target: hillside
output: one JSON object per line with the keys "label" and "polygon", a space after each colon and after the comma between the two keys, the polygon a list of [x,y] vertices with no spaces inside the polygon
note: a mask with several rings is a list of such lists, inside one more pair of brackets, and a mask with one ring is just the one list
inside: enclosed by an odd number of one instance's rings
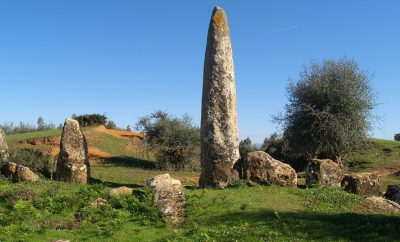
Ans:
{"label": "hillside", "polygon": [[[83,129],[89,143],[92,174],[98,184],[88,185],[70,184],[47,180],[42,180],[36,183],[20,183],[14,184],[0,179],[0,241],[49,241],[57,239],[69,239],[73,241],[311,241],[387,241],[400,240],[400,216],[367,212],[358,204],[364,197],[347,193],[339,189],[302,189],[271,186],[246,187],[242,183],[230,189],[199,189],[189,186],[184,190],[188,197],[187,208],[187,222],[182,228],[173,230],[166,227],[157,216],[151,204],[151,195],[147,189],[142,187],[149,178],[166,171],[155,170],[155,162],[151,153],[145,152],[139,141],[140,134],[109,130],[101,127]],[[400,183],[400,176],[396,175],[400,154],[400,142],[372,139],[368,148],[356,152],[346,158],[350,165],[350,171],[381,171],[384,184]],[[35,147],[56,154],[60,131],[45,131],[6,137],[10,148]],[[110,188],[125,185],[135,188],[135,196],[114,199],[107,195]],[[193,171],[181,172],[169,171],[171,176],[182,181],[185,185],[197,185],[198,173]],[[89,205],[91,201],[100,197],[105,199],[111,203],[103,209],[94,208]]]}

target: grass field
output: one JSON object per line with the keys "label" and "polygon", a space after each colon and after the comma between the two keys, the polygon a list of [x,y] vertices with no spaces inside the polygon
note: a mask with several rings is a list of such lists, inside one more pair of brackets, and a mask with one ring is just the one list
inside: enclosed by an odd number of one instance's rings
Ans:
{"label": "grass field", "polygon": [[[303,189],[268,186],[248,187],[240,183],[236,186],[228,189],[200,189],[195,187],[198,179],[198,172],[192,171],[179,172],[169,171],[172,177],[180,180],[186,185],[185,192],[187,196],[187,221],[183,227],[175,230],[167,227],[159,218],[151,202],[151,191],[144,187],[146,181],[155,175],[165,173],[165,171],[157,170],[155,161],[134,148],[131,139],[99,132],[90,128],[84,130],[90,145],[108,157],[96,157],[96,162],[92,162],[91,169],[95,184],[89,185],[70,184],[43,179],[36,183],[11,183],[5,180],[0,180],[0,241],[48,241],[60,239],[69,239],[73,241],[236,241],[400,241],[400,216],[387,214],[365,214],[357,205],[364,197],[347,193],[340,189]],[[369,149],[357,151],[347,158],[351,171],[395,170],[400,157],[399,149],[400,142],[371,139]],[[60,131],[46,131],[6,137],[10,147],[18,148],[18,142],[27,138],[60,135]],[[124,185],[134,188],[134,195],[115,198],[108,196],[110,188]],[[400,183],[400,176],[395,173],[382,177],[382,191],[389,184]],[[104,208],[98,208],[89,204],[97,198],[104,198],[109,202]]]}

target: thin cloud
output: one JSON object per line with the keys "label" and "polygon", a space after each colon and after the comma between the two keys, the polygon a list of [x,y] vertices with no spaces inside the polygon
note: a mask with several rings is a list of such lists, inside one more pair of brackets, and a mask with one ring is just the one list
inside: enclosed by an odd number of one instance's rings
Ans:
{"label": "thin cloud", "polygon": [[278,33],[276,32],[281,32],[293,30],[298,28],[300,26],[296,25],[292,25],[294,26],[290,26],[283,28],[273,31],[273,32]]}

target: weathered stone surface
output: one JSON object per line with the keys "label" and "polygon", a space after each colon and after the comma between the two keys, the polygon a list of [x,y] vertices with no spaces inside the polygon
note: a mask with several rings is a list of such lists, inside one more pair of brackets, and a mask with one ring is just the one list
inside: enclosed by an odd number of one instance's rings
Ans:
{"label": "weathered stone surface", "polygon": [[13,182],[28,181],[34,182],[38,180],[39,180],[39,178],[37,174],[36,174],[27,167],[20,165],[17,164],[13,162],[6,162],[0,169],[2,175],[6,177],[11,179]]}
{"label": "weathered stone surface", "polygon": [[90,166],[88,156],[88,148],[86,139],[80,129],[79,124],[76,120],[71,119],[67,119],[65,122],[62,134],[60,145],[60,152],[57,163],[56,175],[56,179],[62,181],[69,182],[88,183],[90,176]]}
{"label": "weathered stone surface", "polygon": [[107,204],[107,200],[106,200],[102,198],[98,198],[96,199],[90,203],[91,205],[91,206],[99,208],[102,208],[106,206]]}
{"label": "weathered stone surface", "polygon": [[121,186],[123,187],[114,188],[110,190],[110,196],[113,196],[126,195],[124,194],[129,195],[133,194],[133,189],[131,188],[125,187],[127,186]]}
{"label": "weathered stone surface", "polygon": [[386,192],[384,196],[388,199],[398,203],[399,205],[400,203],[400,185],[389,185],[387,188]]}
{"label": "weathered stone surface", "polygon": [[164,220],[168,224],[172,227],[176,227],[182,224],[185,220],[185,206],[186,200],[184,192],[180,181],[175,179],[171,178],[169,174],[162,174],[154,177],[147,182],[147,186],[153,190],[153,201],[156,205],[159,211],[161,216]]}
{"label": "weathered stone surface", "polygon": [[386,199],[382,197],[378,197],[372,196],[374,197],[368,197],[364,200],[360,202],[361,209],[357,209],[363,211],[361,212],[376,213],[400,213],[400,205],[395,202]]}
{"label": "weathered stone surface", "polygon": [[3,162],[7,162],[9,157],[8,148],[7,144],[5,140],[5,135],[4,131],[0,128],[0,163]]}
{"label": "weathered stone surface", "polygon": [[307,187],[311,187],[317,185],[324,188],[333,187],[341,187],[341,182],[343,178],[343,173],[342,169],[340,165],[331,160],[327,159],[312,159],[308,164],[306,170],[306,183]]}
{"label": "weathered stone surface", "polygon": [[239,175],[237,171],[233,169],[234,164],[240,159],[237,116],[236,89],[232,50],[227,16],[222,8],[216,7],[213,11],[209,27],[204,67],[202,103],[201,132],[201,161],[202,171],[199,182],[200,186],[207,187],[225,187],[239,180]]}
{"label": "weathered stone surface", "polygon": [[265,152],[261,151],[257,151],[253,152],[250,152],[244,160],[242,165],[243,171],[244,179],[260,184],[276,184],[282,186],[297,187],[297,175],[295,170],[291,166],[273,158]]}
{"label": "weathered stone surface", "polygon": [[374,196],[379,196],[380,194],[380,187],[379,176],[375,173],[354,173],[344,176],[344,177],[342,181],[342,186],[344,186],[344,190],[348,192],[357,194],[361,195]]}

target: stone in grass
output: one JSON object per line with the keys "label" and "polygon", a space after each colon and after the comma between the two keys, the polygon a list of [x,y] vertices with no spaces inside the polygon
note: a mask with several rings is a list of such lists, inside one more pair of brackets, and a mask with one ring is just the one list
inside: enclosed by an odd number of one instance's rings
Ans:
{"label": "stone in grass", "polygon": [[147,182],[147,186],[153,190],[153,201],[157,208],[160,214],[163,219],[169,226],[173,227],[178,227],[184,222],[186,217],[185,210],[186,198],[180,181],[175,179],[171,178],[169,174],[158,175],[154,177]]}
{"label": "stone in grass", "polygon": [[373,213],[392,213],[399,214],[400,212],[400,205],[397,203],[386,199],[382,197],[371,196],[373,197],[368,197],[359,203],[360,208],[359,209],[364,212]]}
{"label": "stone in grass", "polygon": [[400,185],[389,185],[387,188],[385,195],[384,194],[385,198],[386,198],[390,200],[398,203],[399,205],[400,203]]}
{"label": "stone in grass", "polygon": [[308,164],[306,170],[306,183],[307,187],[319,186],[323,188],[336,187],[341,187],[341,182],[343,178],[343,171],[340,165],[331,160],[327,159],[312,159]]}
{"label": "stone in grass", "polygon": [[39,180],[39,176],[32,171],[27,167],[20,165],[17,164],[13,162],[6,162],[0,169],[1,174],[7,178],[11,179],[14,182],[28,181],[35,182]]}
{"label": "stone in grass", "polygon": [[261,151],[257,151],[253,152],[250,152],[244,160],[242,165],[243,169],[244,178],[251,183],[263,184],[267,185],[270,184],[274,184],[282,186],[293,187],[297,187],[297,175],[295,170],[291,166],[273,158],[265,152]]}
{"label": "stone in grass", "polygon": [[133,193],[133,189],[125,186],[121,186],[121,187],[111,189],[110,192],[110,196],[114,196],[114,197],[122,195],[132,195]]}
{"label": "stone in grass", "polygon": [[348,192],[357,194],[361,195],[372,196],[379,196],[380,194],[380,185],[379,178],[378,174],[374,173],[354,173],[345,176],[342,181],[342,186],[344,186],[344,190]]}

